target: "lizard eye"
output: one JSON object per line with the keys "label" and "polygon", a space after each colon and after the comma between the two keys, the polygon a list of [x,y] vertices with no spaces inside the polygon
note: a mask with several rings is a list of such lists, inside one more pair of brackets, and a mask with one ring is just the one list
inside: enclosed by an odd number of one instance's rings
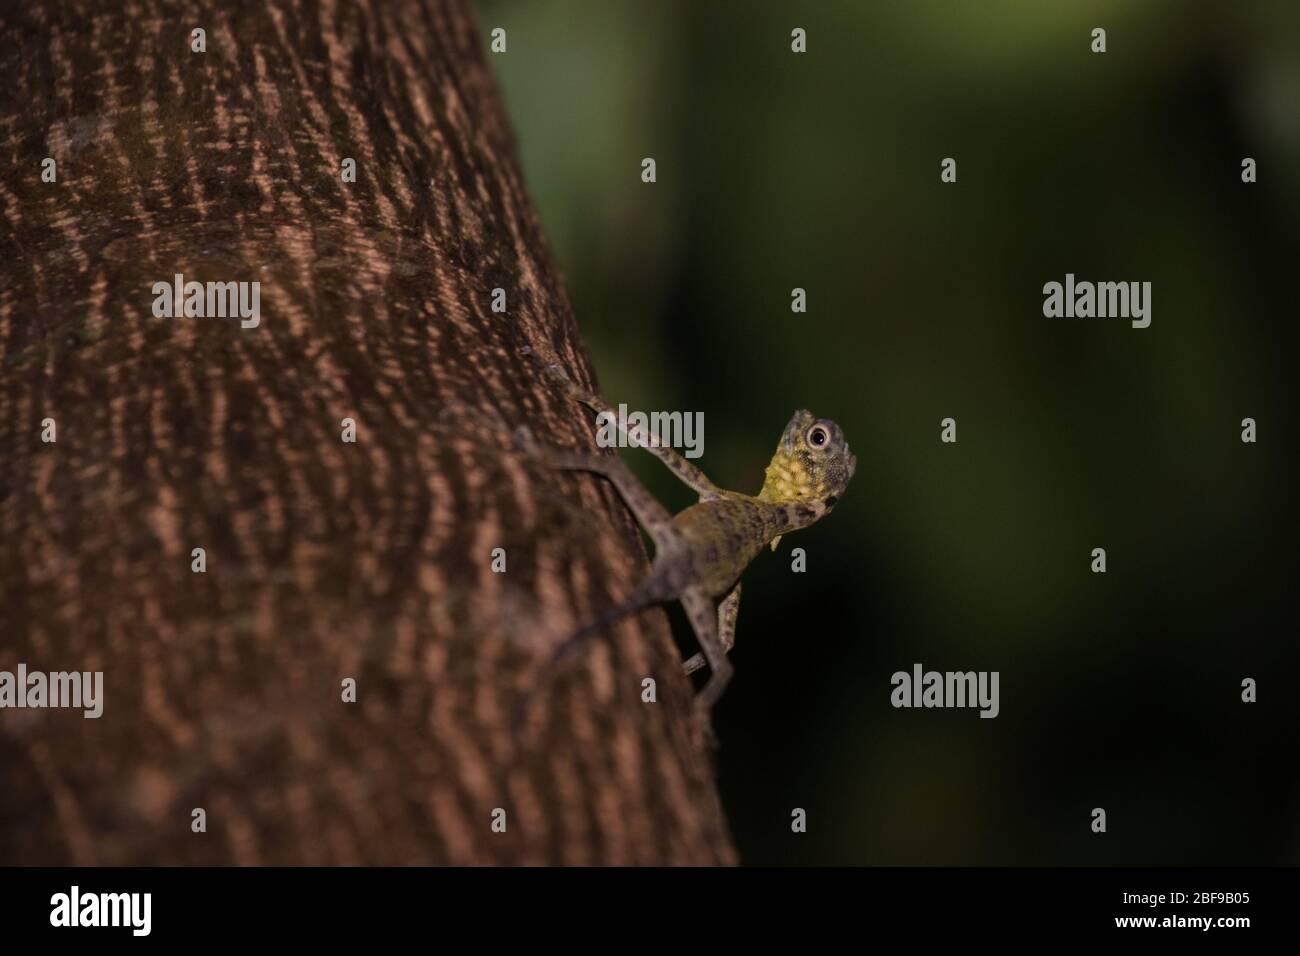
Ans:
{"label": "lizard eye", "polygon": [[808,444],[815,448],[824,448],[827,444],[829,440],[829,434],[823,425],[818,424],[811,427],[808,432],[806,438]]}

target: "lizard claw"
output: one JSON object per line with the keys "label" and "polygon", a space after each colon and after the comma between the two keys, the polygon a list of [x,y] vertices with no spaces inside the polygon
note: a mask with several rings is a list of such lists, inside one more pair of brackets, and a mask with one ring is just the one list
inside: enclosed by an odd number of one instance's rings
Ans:
{"label": "lizard claw", "polygon": [[567,376],[559,362],[548,359],[530,346],[522,346],[519,350],[519,354],[525,356],[538,366],[544,374],[554,378],[567,380]]}
{"label": "lizard claw", "polygon": [[550,363],[544,366],[544,374],[558,384],[566,386],[571,385],[568,375],[562,366],[558,363]]}
{"label": "lizard claw", "polygon": [[538,453],[539,445],[530,428],[526,425],[521,424],[513,432],[513,443],[516,450],[526,454],[532,455]]}

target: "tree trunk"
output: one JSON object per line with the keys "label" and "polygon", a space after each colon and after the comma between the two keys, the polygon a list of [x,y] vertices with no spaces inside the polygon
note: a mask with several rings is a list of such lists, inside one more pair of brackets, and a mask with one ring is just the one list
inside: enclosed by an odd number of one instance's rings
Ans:
{"label": "tree trunk", "polygon": [[[555,354],[579,383],[591,385],[590,366],[516,164],[512,135],[465,2],[212,2],[198,14],[176,15],[156,1],[80,16],[80,4],[12,5],[0,16],[0,130],[10,162],[0,188],[0,671],[103,671],[102,717],[71,709],[0,709],[0,864],[715,863],[735,860],[706,754],[691,726],[690,689],[660,609],[616,626],[591,655],[542,689],[526,751],[513,753],[511,719],[559,635],[622,598],[648,566],[637,529],[611,488],[591,476],[549,474],[508,440],[520,424],[549,444],[593,446],[591,416],[550,388],[520,349]],[[260,318],[154,314],[177,273],[187,282],[260,282]],[[642,702],[642,678],[657,679],[658,702]],[[493,289],[504,289],[506,313],[492,312]],[[356,159],[355,183],[343,182],[344,159]]]}

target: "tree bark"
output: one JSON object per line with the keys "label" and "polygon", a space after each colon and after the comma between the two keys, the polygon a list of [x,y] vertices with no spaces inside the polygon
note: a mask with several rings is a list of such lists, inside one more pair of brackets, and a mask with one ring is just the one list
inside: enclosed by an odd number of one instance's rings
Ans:
{"label": "tree bark", "polygon": [[[613,629],[590,656],[542,690],[528,749],[513,753],[511,719],[559,634],[622,598],[648,566],[638,531],[613,491],[593,476],[547,474],[507,438],[521,424],[549,444],[594,446],[590,416],[549,387],[520,349],[555,354],[579,383],[591,385],[591,369],[516,163],[512,133],[465,2],[211,2],[186,15],[154,1],[123,5],[13,4],[0,16],[0,132],[9,162],[0,192],[0,671],[103,671],[103,716],[59,709],[0,709],[0,864],[720,863],[735,860],[706,752],[691,725],[691,693],[662,610],[649,611]],[[260,283],[260,325],[244,329],[238,317],[155,317],[153,284],[184,281]],[[658,702],[641,701],[642,678],[657,679]],[[494,288],[505,290],[506,314],[490,310]],[[346,157],[356,159],[356,183],[341,181]],[[44,158],[55,159],[56,182],[41,181]],[[344,679],[356,679],[356,703],[343,701]],[[205,30],[206,52],[192,51],[193,29]],[[505,573],[492,570],[493,549],[505,549]],[[356,443],[342,440],[345,418],[356,421]],[[206,811],[206,832],[194,832],[195,809]]]}

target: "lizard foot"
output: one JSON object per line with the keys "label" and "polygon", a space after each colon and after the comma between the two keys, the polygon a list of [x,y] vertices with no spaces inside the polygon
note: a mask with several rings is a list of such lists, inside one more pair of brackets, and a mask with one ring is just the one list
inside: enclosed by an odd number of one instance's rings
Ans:
{"label": "lizard foot", "polygon": [[697,725],[705,746],[710,750],[715,751],[720,748],[720,742],[713,725],[712,710],[710,706],[697,701],[696,708]]}

